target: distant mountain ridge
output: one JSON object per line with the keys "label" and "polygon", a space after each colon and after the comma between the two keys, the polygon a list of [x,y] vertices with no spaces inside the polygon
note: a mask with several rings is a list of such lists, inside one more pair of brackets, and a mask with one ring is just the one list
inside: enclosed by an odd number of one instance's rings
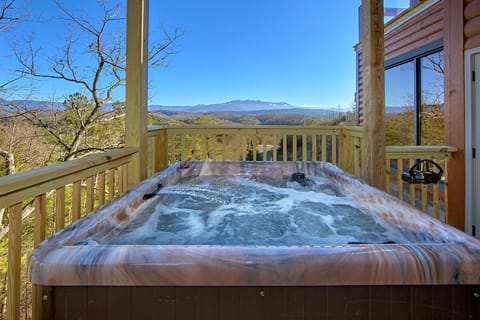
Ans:
{"label": "distant mountain ridge", "polygon": [[157,113],[163,113],[167,115],[183,113],[207,113],[213,115],[228,115],[235,114],[255,116],[265,114],[296,114],[323,117],[330,117],[346,112],[344,111],[316,108],[313,107],[309,108],[295,106],[285,102],[269,102],[257,100],[234,100],[223,103],[207,104],[201,104],[193,106],[173,106],[151,105],[148,108],[150,112]]}
{"label": "distant mountain ridge", "polygon": [[192,106],[174,106],[152,105],[149,106],[149,111],[165,110],[166,111],[174,111],[193,112],[191,113],[200,112],[233,112],[270,110],[293,109],[300,108],[284,102],[268,102],[257,100],[234,100],[222,103],[208,104],[200,104]]}
{"label": "distant mountain ridge", "polygon": [[[281,114],[299,114],[315,116],[328,116],[345,113],[345,110],[340,110],[311,107],[303,107],[297,106],[284,102],[270,102],[258,100],[233,100],[223,103],[205,104],[201,104],[190,106],[169,106],[152,104],[148,106],[148,111],[155,113],[175,114],[180,113],[198,113],[221,114],[233,114],[254,115],[274,113]],[[52,102],[47,101],[29,100],[13,100],[9,101],[0,98],[0,107],[12,104],[26,106],[33,109],[48,110],[52,109]],[[405,112],[405,107],[386,106],[386,114],[395,114]],[[54,102],[53,107],[57,109],[62,109],[64,105],[60,102]],[[111,104],[106,104],[103,110],[111,110]]]}

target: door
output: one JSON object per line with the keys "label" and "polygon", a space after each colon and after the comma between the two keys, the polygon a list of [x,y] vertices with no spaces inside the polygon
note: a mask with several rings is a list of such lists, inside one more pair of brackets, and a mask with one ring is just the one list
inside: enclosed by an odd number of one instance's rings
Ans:
{"label": "door", "polygon": [[480,162],[479,158],[480,146],[480,52],[477,51],[468,57],[470,66],[467,71],[466,86],[471,90],[467,90],[466,129],[467,127],[466,138],[466,179],[467,183],[466,208],[466,232],[480,239]]}
{"label": "door", "polygon": [[477,228],[475,236],[480,239],[480,164],[478,152],[480,152],[480,78],[480,67],[480,54],[476,54],[474,57],[474,75],[475,75],[473,83],[474,92],[472,102],[472,146],[472,169],[473,173],[472,177],[474,177],[472,195],[474,200],[473,207],[473,211],[475,214],[475,220]]}

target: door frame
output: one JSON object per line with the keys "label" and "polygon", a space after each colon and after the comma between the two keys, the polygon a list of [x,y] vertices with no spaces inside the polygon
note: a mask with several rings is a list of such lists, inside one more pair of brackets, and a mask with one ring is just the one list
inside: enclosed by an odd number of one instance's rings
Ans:
{"label": "door frame", "polygon": [[[467,173],[470,172],[474,172],[473,169],[474,164],[473,159],[473,137],[474,129],[472,125],[474,95],[475,90],[473,85],[472,72],[475,66],[474,61],[475,56],[480,54],[480,48],[476,48],[465,51],[465,168],[466,175],[465,179],[466,183],[465,193],[465,232],[470,235],[473,235],[473,226],[475,226],[475,236],[480,239],[480,208],[473,208],[475,198],[473,194],[474,184],[475,182],[472,174]],[[480,74],[476,74],[476,83],[480,83]],[[476,219],[474,219],[475,209],[476,209]],[[476,101],[480,99],[480,97],[476,97]],[[480,128],[475,129],[480,132]],[[478,159],[478,153],[475,158]],[[480,150],[476,150],[477,154]]]}

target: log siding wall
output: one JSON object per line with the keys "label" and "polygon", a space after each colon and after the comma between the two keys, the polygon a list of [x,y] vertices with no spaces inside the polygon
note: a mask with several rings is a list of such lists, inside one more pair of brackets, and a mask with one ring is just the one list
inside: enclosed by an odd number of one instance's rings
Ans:
{"label": "log siding wall", "polygon": [[385,59],[388,60],[441,39],[443,35],[443,1],[441,1],[422,11],[402,24],[392,27],[386,26],[385,39]]}
{"label": "log siding wall", "polygon": [[464,46],[465,50],[471,49],[480,46],[480,0],[464,0],[464,35],[465,41]]}

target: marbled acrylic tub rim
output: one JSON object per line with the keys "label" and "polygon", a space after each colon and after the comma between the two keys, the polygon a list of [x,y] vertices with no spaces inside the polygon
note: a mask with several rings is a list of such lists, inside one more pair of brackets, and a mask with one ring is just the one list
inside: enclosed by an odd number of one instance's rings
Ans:
{"label": "marbled acrylic tub rim", "polygon": [[[254,285],[370,285],[396,284],[480,284],[480,241],[427,215],[386,193],[371,187],[334,166],[323,162],[293,162],[289,163],[245,162],[182,162],[174,165],[84,218],[76,222],[43,243],[34,251],[31,261],[31,279],[33,283],[43,285]],[[95,240],[81,245],[72,245],[84,240],[108,238],[135,218],[148,203],[142,196],[155,190],[159,184],[172,185],[182,177],[188,175],[267,175],[273,178],[283,178],[299,171],[305,172],[307,176],[320,175],[331,179],[342,192],[362,203],[367,209],[376,211],[385,222],[397,228],[421,234],[426,232],[433,241],[422,243],[394,244],[368,244],[301,246],[231,246],[197,245],[100,245]]]}

